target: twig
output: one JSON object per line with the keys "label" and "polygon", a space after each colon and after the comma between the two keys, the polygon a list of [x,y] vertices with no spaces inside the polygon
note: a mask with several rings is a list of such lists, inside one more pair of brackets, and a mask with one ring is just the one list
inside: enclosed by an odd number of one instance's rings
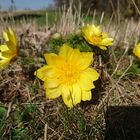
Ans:
{"label": "twig", "polygon": [[100,24],[102,24],[104,16],[104,12],[102,12],[100,20]]}
{"label": "twig", "polygon": [[130,57],[130,64],[124,72],[119,78],[117,82],[118,83],[119,83],[121,79],[125,76],[126,73],[132,65],[133,63],[133,57]]}
{"label": "twig", "polygon": [[124,52],[123,54],[119,60],[115,69],[111,76],[111,77],[115,74],[119,67],[121,61],[124,57],[128,50],[128,47],[127,47]]}
{"label": "twig", "polygon": [[48,126],[47,123],[46,125],[45,123],[44,132],[44,140],[47,140]]}
{"label": "twig", "polygon": [[132,0],[133,3],[139,15],[140,15],[140,11],[137,6],[135,2],[133,1],[135,0]]}
{"label": "twig", "polygon": [[12,103],[11,101],[8,106],[8,110],[7,113],[6,118],[8,118],[11,111]]}

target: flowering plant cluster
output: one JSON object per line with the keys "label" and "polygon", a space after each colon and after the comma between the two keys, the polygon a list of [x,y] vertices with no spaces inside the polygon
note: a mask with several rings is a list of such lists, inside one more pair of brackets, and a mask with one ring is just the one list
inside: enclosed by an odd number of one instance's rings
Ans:
{"label": "flowering plant cluster", "polygon": [[7,29],[7,30],[3,32],[3,37],[5,41],[5,42],[4,44],[0,44],[0,69],[2,69],[6,67],[9,63],[15,59],[18,53],[18,48],[16,36],[12,29],[10,28]]}
{"label": "flowering plant cluster", "polygon": [[[92,65],[94,61],[94,56],[97,55],[93,52],[80,52],[80,45],[78,50],[76,47],[77,44],[78,46],[80,41],[76,42],[77,38],[73,38],[69,42],[65,41],[64,40],[65,44],[62,44],[59,52],[58,55],[53,53],[47,54],[44,55],[47,65],[46,65],[39,69],[35,72],[35,75],[44,82],[44,86],[46,90],[46,95],[47,97],[52,99],[61,96],[65,104],[70,108],[83,101],[91,100],[92,96],[92,94],[91,90],[95,88],[95,86],[93,82],[99,79],[99,74],[92,66]],[[103,32],[99,26],[91,25],[87,25],[82,28],[81,27],[81,32],[80,34],[83,38],[82,43],[85,41],[90,44],[94,47],[98,47],[103,50],[107,50],[107,47],[112,45],[113,43],[113,39],[108,37],[108,34]],[[73,40],[75,40],[75,43],[73,43]],[[82,44],[85,48],[85,43],[84,45]]]}
{"label": "flowering plant cluster", "polygon": [[[91,90],[95,88],[94,82],[99,79],[100,75],[94,67],[93,69],[94,58],[97,54],[93,50],[99,49],[103,51],[108,50],[109,46],[113,46],[113,39],[109,37],[109,35],[101,30],[100,26],[95,26],[94,24],[90,25],[89,24],[81,28],[78,38],[74,37],[68,41],[66,39],[64,42],[59,34],[52,36],[56,39],[61,39],[57,45],[61,46],[58,53],[48,53],[44,54],[45,59],[47,64],[40,68],[35,71],[33,74],[44,82],[44,86],[46,93],[47,98],[52,99],[57,98],[61,96],[64,102],[67,106],[71,108],[76,105],[82,101],[92,100],[92,94]],[[12,29],[8,28],[7,30],[3,32],[4,43],[0,44],[0,69],[4,68],[13,61],[17,57],[19,49],[17,42],[16,36]],[[140,43],[135,45],[133,52],[140,60]],[[82,47],[84,48],[89,47],[88,51],[83,51]],[[90,47],[93,48],[95,49],[90,49]]]}
{"label": "flowering plant cluster", "polygon": [[39,69],[35,72],[35,75],[39,78],[44,81],[44,86],[46,90],[46,93],[47,97],[52,98],[56,98],[62,95],[63,100],[65,104],[69,107],[72,107],[83,100],[83,101],[92,99],[91,98],[91,89],[95,87],[93,83],[93,81],[98,80],[99,76],[98,72],[94,69],[90,67],[93,62],[93,53],[91,52],[80,52],[79,49],[74,49],[69,46],[65,44],[60,48],[60,51],[58,55],[57,55],[53,53],[44,55],[47,63],[47,65]]}
{"label": "flowering plant cluster", "polygon": [[102,31],[100,27],[101,26],[97,26],[97,27],[93,24],[91,25],[87,25],[82,28],[82,33],[87,42],[91,44],[96,47],[96,46],[103,50],[107,50],[107,47],[111,46],[113,43],[113,39],[108,37],[108,34],[103,32]]}

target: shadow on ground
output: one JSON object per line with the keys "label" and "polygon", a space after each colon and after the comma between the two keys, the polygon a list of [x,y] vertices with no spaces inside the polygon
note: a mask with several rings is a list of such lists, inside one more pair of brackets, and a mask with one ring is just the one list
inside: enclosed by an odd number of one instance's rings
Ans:
{"label": "shadow on ground", "polygon": [[107,109],[105,116],[106,120],[106,135],[104,140],[140,140],[140,106],[109,106]]}

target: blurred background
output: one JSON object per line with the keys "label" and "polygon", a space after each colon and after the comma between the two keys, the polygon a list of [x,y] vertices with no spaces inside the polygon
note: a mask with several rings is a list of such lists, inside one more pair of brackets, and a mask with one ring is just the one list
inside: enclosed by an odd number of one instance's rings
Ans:
{"label": "blurred background", "polygon": [[85,13],[88,11],[91,11],[88,13],[92,14],[94,12],[95,8],[99,13],[104,11],[105,12],[109,14],[113,14],[115,16],[119,15],[121,17],[132,17],[132,16],[137,18],[140,13],[138,7],[140,7],[140,0],[87,0],[89,1],[85,0],[29,0],[0,0],[0,11],[7,11],[26,10],[31,10],[50,9],[58,9],[64,6],[69,7],[72,2],[73,6],[74,7],[79,10],[81,9],[81,11]]}

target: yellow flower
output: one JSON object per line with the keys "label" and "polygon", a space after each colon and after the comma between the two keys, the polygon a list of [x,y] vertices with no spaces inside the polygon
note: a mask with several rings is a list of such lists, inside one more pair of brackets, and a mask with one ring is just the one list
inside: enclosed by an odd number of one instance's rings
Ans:
{"label": "yellow flower", "polygon": [[68,107],[72,107],[77,104],[81,102],[81,100],[85,101],[91,99],[91,89],[95,88],[93,81],[97,80],[99,77],[99,73],[98,75],[97,71],[92,68],[88,67],[93,63],[93,53],[91,52],[80,52],[79,49],[74,49],[65,44],[61,47],[59,54],[57,55],[53,53],[47,54],[44,55],[47,63],[49,65],[46,65],[36,71],[35,70],[35,75],[43,81],[44,81],[44,86],[46,90],[46,96],[51,99],[59,97],[61,95],[64,102]]}
{"label": "yellow flower", "polygon": [[104,50],[108,49],[105,47],[110,46],[113,44],[113,39],[108,37],[108,34],[103,32],[102,31],[100,27],[101,26],[97,26],[97,27],[93,24],[91,25],[87,25],[85,26],[81,29],[83,36],[89,44],[91,44],[95,46],[97,46],[101,49]]}
{"label": "yellow flower", "polygon": [[3,69],[4,68],[17,56],[18,50],[16,37],[14,33],[11,28],[8,28],[7,30],[3,32],[3,36],[5,41],[5,44],[4,45],[0,45],[0,69]]}
{"label": "yellow flower", "polygon": [[135,45],[133,51],[133,52],[135,55],[136,56],[137,56],[139,60],[140,58],[140,43],[139,43]]}

